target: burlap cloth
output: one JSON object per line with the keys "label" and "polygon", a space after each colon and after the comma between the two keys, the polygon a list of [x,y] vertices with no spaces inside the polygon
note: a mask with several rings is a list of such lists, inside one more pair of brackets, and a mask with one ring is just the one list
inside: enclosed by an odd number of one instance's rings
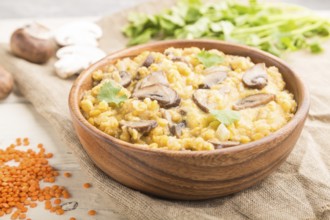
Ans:
{"label": "burlap cloth", "polygon": [[[73,129],[69,113],[67,101],[72,80],[62,80],[55,75],[52,67],[53,61],[43,66],[32,64],[23,60],[13,57],[8,51],[7,45],[2,45],[0,49],[0,64],[14,74],[19,89],[34,106],[38,112],[46,118],[51,124],[64,144],[71,148],[81,165],[82,170],[86,171],[92,177],[94,185],[98,186],[111,201],[111,209],[130,219],[154,220],[159,219],[261,219],[330,219],[330,117],[330,43],[326,43],[326,52],[320,55],[312,55],[302,52],[290,55],[284,59],[294,68],[308,85],[311,93],[311,108],[307,122],[300,138],[293,151],[285,163],[274,173],[260,184],[247,190],[228,197],[198,202],[172,201],[158,199],[130,189],[112,180],[94,165],[80,144]],[[101,41],[101,47],[108,52],[125,47],[126,41],[119,31],[126,22],[127,10],[102,19],[100,23],[105,33]],[[170,2],[158,2],[154,4],[147,4],[139,7],[135,10],[154,12]]]}

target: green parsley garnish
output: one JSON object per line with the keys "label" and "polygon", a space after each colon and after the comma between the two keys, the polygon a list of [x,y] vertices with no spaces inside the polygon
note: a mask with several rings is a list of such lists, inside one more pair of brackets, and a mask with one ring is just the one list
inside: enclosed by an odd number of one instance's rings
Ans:
{"label": "green parsley garnish", "polygon": [[110,81],[105,83],[101,86],[99,93],[97,97],[100,101],[105,101],[110,104],[113,104],[117,106],[122,102],[129,98],[125,95],[120,95],[121,88],[118,86],[116,86]]}
{"label": "green parsley garnish", "polygon": [[204,50],[197,54],[197,57],[202,64],[206,67],[210,67],[220,63],[223,62],[224,58],[216,54],[215,54]]}
{"label": "green parsley garnish", "polygon": [[240,115],[239,112],[230,110],[211,110],[210,112],[217,120],[225,125],[229,125],[239,120],[240,119]]}

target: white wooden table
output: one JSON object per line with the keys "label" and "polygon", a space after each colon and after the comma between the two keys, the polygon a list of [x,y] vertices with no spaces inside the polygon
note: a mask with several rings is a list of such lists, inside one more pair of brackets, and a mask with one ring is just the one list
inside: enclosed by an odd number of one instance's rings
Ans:
{"label": "white wooden table", "polygon": [[[49,160],[51,165],[60,171],[61,175],[57,179],[56,184],[65,186],[73,196],[66,201],[77,201],[79,204],[76,210],[66,212],[63,216],[59,216],[44,209],[44,203],[28,211],[28,217],[34,220],[53,220],[68,219],[75,216],[77,220],[89,219],[108,220],[118,220],[124,218],[113,212],[108,208],[111,201],[104,197],[101,192],[93,187],[88,189],[82,187],[83,183],[89,182],[88,177],[81,170],[75,158],[68,147],[62,145],[49,123],[37,113],[31,104],[16,91],[5,100],[0,102],[0,150],[15,142],[16,137],[30,137],[31,146],[35,146],[39,143],[43,143],[47,152],[53,152],[55,157]],[[0,20],[0,43],[8,42],[11,34],[15,29],[31,21],[30,19],[18,20]],[[51,19],[37,20],[48,26],[54,28],[68,21],[77,19],[67,18],[55,19]],[[87,215],[88,210],[95,209],[98,213],[93,217]],[[65,171],[72,173],[72,178],[68,178],[62,176]],[[1,220],[10,220],[10,214],[4,217],[0,217]],[[92,20],[97,18],[84,18],[82,19]]]}

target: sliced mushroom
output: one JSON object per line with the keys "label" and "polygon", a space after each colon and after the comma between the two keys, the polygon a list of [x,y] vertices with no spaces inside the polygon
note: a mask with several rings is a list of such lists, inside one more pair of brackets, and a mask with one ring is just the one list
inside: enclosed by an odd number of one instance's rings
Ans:
{"label": "sliced mushroom", "polygon": [[175,135],[176,137],[180,137],[182,133],[182,129],[186,127],[186,122],[184,121],[181,122],[176,124],[171,124],[173,125],[169,126],[169,129],[172,135]]}
{"label": "sliced mushroom", "polygon": [[76,45],[82,45],[97,46],[98,44],[97,39],[99,39],[102,35],[102,29],[96,24],[92,22],[84,21],[78,21],[80,22],[75,22],[69,23],[61,27],[55,31],[55,39],[57,43],[61,46]]}
{"label": "sliced mushroom", "polygon": [[199,88],[204,89],[209,89],[214,85],[218,84],[225,80],[227,76],[227,73],[225,72],[214,72],[205,76],[203,84],[199,85]]}
{"label": "sliced mushroom", "polygon": [[78,45],[71,45],[73,46],[68,46],[60,48],[56,53],[56,57],[59,59],[61,59],[67,56],[73,55],[89,57],[93,57],[95,61],[96,61],[102,58],[106,55],[105,52],[98,48],[90,46]]}
{"label": "sliced mushroom", "polygon": [[267,71],[266,66],[264,63],[259,63],[261,64],[257,64],[245,72],[242,78],[243,82],[246,86],[250,88],[261,89],[265,87],[267,85],[268,81]]}
{"label": "sliced mushroom", "polygon": [[52,38],[51,33],[49,29],[37,23],[33,23],[22,28],[17,29],[12,35],[10,40],[10,44],[11,50],[13,54],[28,61],[35,63],[40,64],[47,62],[54,54],[56,49],[56,45]]}
{"label": "sliced mushroom", "polygon": [[79,74],[91,64],[89,60],[84,57],[80,56],[66,56],[66,57],[59,60],[54,63],[55,71],[58,76],[64,79],[68,78],[76,74]]}
{"label": "sliced mushroom", "polygon": [[55,66],[55,70],[58,76],[62,78],[68,78],[75,74],[79,74],[83,70],[93,63],[104,57],[105,53],[101,50],[97,48],[88,46],[80,46],[76,45],[74,46],[69,46],[61,48],[56,54],[59,59],[54,65]]}
{"label": "sliced mushroom", "polygon": [[139,132],[144,134],[149,132],[158,125],[156,121],[154,120],[150,120],[132,121],[126,121],[122,120],[120,123],[121,126],[134,129],[138,131]]}
{"label": "sliced mushroom", "polygon": [[153,72],[140,81],[136,84],[135,90],[142,89],[142,88],[156,84],[160,84],[167,85],[169,84],[167,79],[165,75],[162,71],[156,71],[158,72]]}
{"label": "sliced mushroom", "polygon": [[179,105],[181,100],[176,91],[169,87],[165,85],[158,83],[156,84],[144,87],[135,91],[134,90],[133,96],[138,98],[141,99],[149,98],[153,100],[157,100],[160,106],[164,108],[168,108],[177,106]]}
{"label": "sliced mushroom", "polygon": [[177,111],[183,116],[186,116],[188,112],[188,110],[186,109],[181,108]]}
{"label": "sliced mushroom", "polygon": [[119,73],[120,79],[121,77],[120,85],[124,87],[128,87],[130,84],[132,80],[132,77],[128,72],[124,71],[120,71]]}
{"label": "sliced mushroom", "polygon": [[172,117],[169,111],[165,110],[163,110],[162,113],[163,113],[163,117],[168,121],[168,127],[171,134],[177,136],[175,137],[180,137],[182,133],[182,129],[186,127],[186,121],[183,121],[179,123],[173,123],[172,118]]}
{"label": "sliced mushroom", "polygon": [[234,104],[233,107],[234,110],[240,110],[248,108],[251,108],[266,104],[274,100],[276,96],[274,94],[270,94],[260,93],[262,94],[257,94],[248,96]]}
{"label": "sliced mushroom", "polygon": [[142,66],[144,66],[148,68],[150,65],[151,67],[151,65],[154,61],[154,57],[150,54],[149,54],[143,63]]}
{"label": "sliced mushroom", "polygon": [[224,148],[236,146],[240,144],[240,142],[234,141],[223,141],[213,140],[209,140],[208,142],[214,145],[215,149],[219,149]]}
{"label": "sliced mushroom", "polygon": [[207,113],[212,109],[216,107],[217,104],[209,101],[209,95],[210,90],[202,89],[197,89],[193,94],[192,99],[197,106],[203,111]]}

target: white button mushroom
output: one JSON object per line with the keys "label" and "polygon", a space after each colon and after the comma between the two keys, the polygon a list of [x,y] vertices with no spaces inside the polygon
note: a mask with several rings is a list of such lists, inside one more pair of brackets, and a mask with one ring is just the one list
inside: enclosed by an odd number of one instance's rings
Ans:
{"label": "white button mushroom", "polygon": [[57,51],[56,56],[60,59],[54,64],[55,70],[58,76],[62,78],[68,78],[73,75],[78,74],[89,66],[102,58],[106,55],[103,51],[98,48],[94,47],[86,46],[69,46],[61,48]]}
{"label": "white button mushroom", "polygon": [[55,39],[57,43],[61,46],[76,45],[82,45],[97,46],[98,44],[97,40],[101,37],[103,33],[101,28],[99,26],[92,22],[82,21],[78,21],[80,22],[73,22],[65,25],[61,27],[55,31]]}
{"label": "white button mushroom", "polygon": [[92,57],[94,61],[96,61],[102,58],[106,55],[102,50],[96,47],[79,45],[76,45],[72,46],[67,46],[62,48],[57,51],[56,56],[59,59],[65,58],[66,56],[75,55],[77,56]]}

